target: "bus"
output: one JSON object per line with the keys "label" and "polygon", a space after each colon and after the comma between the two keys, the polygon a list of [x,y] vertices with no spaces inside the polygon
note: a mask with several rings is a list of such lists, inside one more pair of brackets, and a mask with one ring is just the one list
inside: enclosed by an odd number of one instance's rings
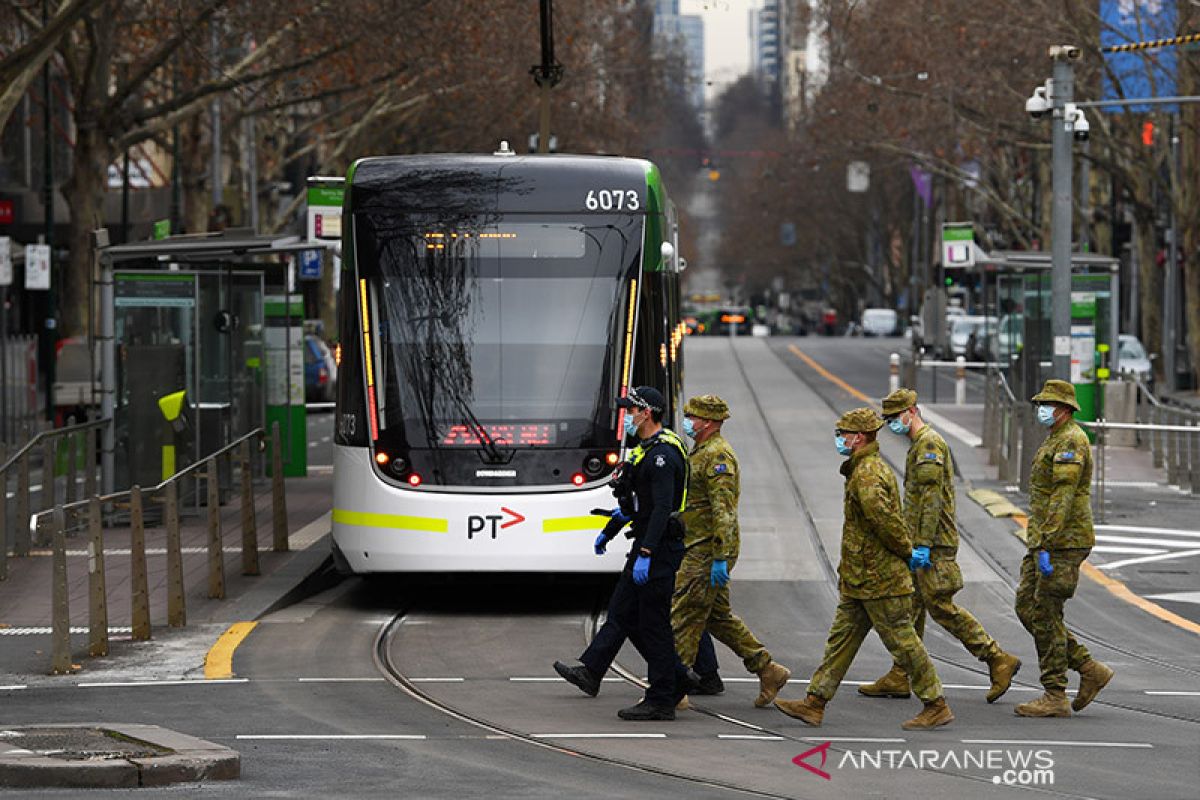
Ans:
{"label": "bus", "polygon": [[366,158],[351,165],[345,186],[339,316],[342,354],[336,407],[332,531],[334,562],[343,573],[447,572],[613,572],[624,562],[619,546],[597,558],[591,544],[608,519],[591,511],[615,506],[608,481],[625,454],[623,414],[615,402],[636,385],[654,385],[667,397],[664,425],[682,421],[684,323],[680,313],[677,219],[657,168],[649,161],[616,157],[561,155],[517,156],[503,147],[494,155],[422,155]]}

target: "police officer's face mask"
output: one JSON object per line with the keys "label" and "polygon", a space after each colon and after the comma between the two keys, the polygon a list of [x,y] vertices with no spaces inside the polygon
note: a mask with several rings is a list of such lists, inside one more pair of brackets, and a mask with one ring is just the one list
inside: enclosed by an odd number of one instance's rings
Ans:
{"label": "police officer's face mask", "polygon": [[627,435],[635,436],[637,435],[638,423],[634,420],[635,410],[631,409],[627,411],[624,417],[624,430]]}

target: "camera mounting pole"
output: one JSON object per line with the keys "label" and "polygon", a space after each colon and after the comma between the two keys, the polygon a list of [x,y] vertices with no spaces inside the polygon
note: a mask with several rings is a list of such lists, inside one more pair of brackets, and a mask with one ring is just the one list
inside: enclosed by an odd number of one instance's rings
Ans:
{"label": "camera mounting pole", "polygon": [[556,61],[554,53],[553,28],[553,0],[540,0],[541,60],[540,64],[533,66],[530,71],[539,89],[540,101],[538,143],[538,153],[549,153],[550,133],[550,89],[561,81],[563,74],[563,66]]}
{"label": "camera mounting pole", "polygon": [[1073,120],[1068,118],[1066,105],[1073,102],[1074,63],[1080,56],[1079,48],[1059,44],[1048,49],[1053,65],[1053,91],[1050,99],[1052,106],[1052,240],[1051,327],[1053,343],[1052,377],[1070,381],[1071,343],[1071,280],[1072,246]]}

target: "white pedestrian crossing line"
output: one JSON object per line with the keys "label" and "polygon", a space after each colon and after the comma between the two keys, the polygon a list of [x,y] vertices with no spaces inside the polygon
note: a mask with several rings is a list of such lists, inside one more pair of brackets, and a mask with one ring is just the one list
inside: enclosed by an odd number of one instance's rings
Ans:
{"label": "white pedestrian crossing line", "polygon": [[1154,555],[1163,554],[1169,552],[1165,550],[1143,547],[1122,546],[1114,545],[1095,545],[1090,552],[1094,553],[1122,555]]}
{"label": "white pedestrian crossing line", "polygon": [[1200,555],[1200,549],[1177,551],[1164,554],[1139,557],[1121,560],[1097,565],[1100,569],[1109,570],[1116,569],[1122,567],[1146,563],[1178,559]]}
{"label": "white pedestrian crossing line", "polygon": [[1200,697],[1200,691],[1185,690],[1145,690],[1144,693],[1148,695],[1157,696],[1195,696]]}
{"label": "white pedestrian crossing line", "polygon": [[1156,535],[1162,535],[1188,537],[1200,539],[1200,530],[1174,529],[1169,528],[1153,527],[1130,526],[1109,524],[1096,524],[1093,529],[1098,532],[1109,531],[1118,532],[1141,533]]}

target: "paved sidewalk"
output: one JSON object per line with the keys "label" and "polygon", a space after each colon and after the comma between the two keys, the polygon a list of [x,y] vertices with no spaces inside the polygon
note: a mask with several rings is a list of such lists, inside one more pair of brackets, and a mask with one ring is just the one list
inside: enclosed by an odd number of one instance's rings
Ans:
{"label": "paved sidewalk", "polygon": [[[230,622],[255,618],[321,564],[328,552],[327,536],[333,477],[329,473],[286,481],[290,551],[277,554],[271,550],[272,514],[269,481],[255,486],[255,500],[260,576],[242,576],[241,511],[238,495],[233,495],[221,508],[226,600],[208,599],[207,511],[189,509],[182,520],[181,532],[188,627],[179,630],[167,627],[166,529],[148,520],[145,538],[152,636],[162,644],[186,640],[198,632],[212,639]],[[0,584],[0,684],[11,683],[14,677],[45,674],[49,670],[52,557],[50,549],[35,549],[29,558],[10,558],[8,579]],[[111,654],[131,653],[121,642],[129,641],[132,611],[131,592],[130,529],[122,527],[104,529],[104,544]],[[87,631],[89,607],[89,543],[85,532],[68,537],[68,577],[73,661],[88,671],[98,662],[114,660],[87,658]],[[134,650],[148,646],[141,642],[130,644]]]}

